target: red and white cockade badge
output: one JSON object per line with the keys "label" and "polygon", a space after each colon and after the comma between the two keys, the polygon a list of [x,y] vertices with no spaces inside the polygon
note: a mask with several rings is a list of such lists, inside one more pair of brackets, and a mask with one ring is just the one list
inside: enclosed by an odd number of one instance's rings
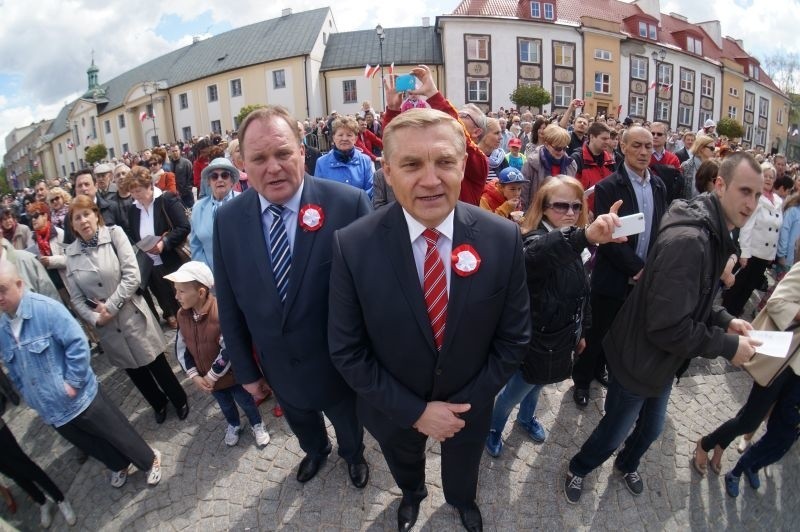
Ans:
{"label": "red and white cockade badge", "polygon": [[453,268],[457,275],[464,277],[471,275],[477,272],[481,263],[481,259],[476,250],[470,244],[463,244],[452,250],[451,260]]}
{"label": "red and white cockade badge", "polygon": [[322,228],[324,220],[324,212],[320,206],[312,204],[307,204],[300,209],[299,214],[299,223],[302,228],[307,231],[317,231]]}

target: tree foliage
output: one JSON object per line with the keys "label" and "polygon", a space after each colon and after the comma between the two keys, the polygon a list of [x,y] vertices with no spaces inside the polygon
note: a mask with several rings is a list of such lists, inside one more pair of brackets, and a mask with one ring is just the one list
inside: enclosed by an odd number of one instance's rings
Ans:
{"label": "tree foliage", "polygon": [[85,152],[85,159],[88,164],[93,164],[102,160],[106,158],[108,154],[108,151],[105,145],[100,143],[87,148]]}
{"label": "tree foliage", "polygon": [[761,67],[778,87],[782,91],[787,94],[800,92],[800,57],[799,53],[780,51],[765,57],[761,63]]}
{"label": "tree foliage", "polygon": [[267,107],[263,104],[253,104],[247,105],[242,107],[239,112],[237,116],[236,124],[241,124],[247,115],[256,109]]}
{"label": "tree foliage", "polygon": [[549,92],[541,86],[535,85],[519,85],[509,96],[510,100],[516,105],[518,109],[524,106],[531,108],[538,108],[540,109],[551,101],[551,96]]}
{"label": "tree foliage", "polygon": [[12,191],[11,186],[7,179],[7,173],[5,165],[0,165],[0,193],[4,194]]}
{"label": "tree foliage", "polygon": [[742,124],[733,118],[725,117],[719,120],[717,124],[717,133],[724,136],[728,137],[729,139],[740,138],[744,136],[744,128]]}

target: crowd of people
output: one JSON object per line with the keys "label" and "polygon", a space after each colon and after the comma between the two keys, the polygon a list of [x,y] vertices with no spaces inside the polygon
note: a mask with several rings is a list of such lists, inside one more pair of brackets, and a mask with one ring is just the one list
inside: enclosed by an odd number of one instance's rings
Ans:
{"label": "crowd of people", "polygon": [[[411,530],[424,497],[427,438],[441,442],[442,490],[467,530],[483,530],[477,494],[481,454],[501,457],[506,423],[517,404],[516,424],[535,442],[545,443],[548,429],[535,416],[542,387],[572,378],[575,405],[588,406],[592,381],[607,389],[603,419],[569,463],[562,490],[569,503],[579,502],[585,477],[619,450],[614,464],[633,496],[644,492],[639,461],[663,429],[671,387],[694,357],[722,357],[754,375],[753,391],[737,416],[697,442],[692,464],[699,475],[721,471],[721,455],[737,436],[751,434],[768,418],[767,433],[724,478],[728,495],[738,496],[741,474],[757,489],[758,470],[781,458],[797,438],[800,380],[799,333],[783,365],[759,355],[751,329],[796,330],[800,300],[800,266],[794,266],[800,225],[799,173],[782,154],[753,153],[716,134],[711,120],[699,131],[671,132],[668,124],[585,116],[579,99],[560,117],[501,109],[487,114],[471,103],[457,110],[438,90],[428,67],[414,67],[415,90],[396,92],[392,75],[385,81],[386,110],[378,114],[367,101],[357,115],[299,122],[278,106],[251,111],[235,134],[158,147],[77,171],[69,181],[41,180],[29,191],[5,198],[0,218],[0,349],[9,380],[0,379],[1,411],[21,398],[71,444],[108,467],[112,486],[119,489],[136,470],[146,471],[149,486],[161,479],[161,458],[104,393],[90,366],[93,352],[125,371],[161,425],[172,408],[180,421],[190,416],[189,399],[171,364],[176,361],[197,391],[214,396],[225,422],[221,437],[228,446],[238,445],[242,408],[257,446],[269,445],[270,435],[257,405],[272,393],[305,455],[295,475],[299,483],[313,480],[332,448],[322,415],[331,420],[350,481],[359,489],[368,484],[370,467],[364,457],[364,428],[376,439],[402,496],[397,512],[398,530]],[[62,492],[21,450],[0,417],[0,436],[13,451],[0,459],[0,471],[18,483],[41,507],[41,525],[50,526],[55,505],[71,525],[77,518]],[[743,314],[753,290],[766,290],[768,270],[782,280],[752,325]],[[644,231],[616,237],[621,216],[644,215]],[[166,353],[162,327],[178,329],[174,353]]]}

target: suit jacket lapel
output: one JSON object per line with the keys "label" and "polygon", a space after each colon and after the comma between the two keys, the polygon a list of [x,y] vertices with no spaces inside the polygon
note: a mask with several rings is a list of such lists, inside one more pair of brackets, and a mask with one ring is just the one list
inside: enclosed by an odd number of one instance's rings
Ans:
{"label": "suit jacket lapel", "polygon": [[[318,231],[305,231],[298,222],[294,237],[294,243],[287,297],[284,307],[283,320],[285,324],[290,309],[296,299],[308,265],[309,259]],[[300,208],[310,203],[320,205],[320,199],[317,194],[313,177],[306,175],[304,179],[304,185],[300,203]]]}
{"label": "suit jacket lapel", "polygon": [[[451,265],[450,290],[449,290],[447,319],[445,329],[445,336],[441,352],[446,354],[455,337],[461,315],[467,303],[470,289],[474,275],[470,275],[463,277],[454,272]],[[452,249],[464,244],[474,245],[478,230],[475,226],[476,220],[467,209],[462,208],[457,204],[454,217],[454,227]]]}
{"label": "suit jacket lapel", "polygon": [[259,196],[254,188],[243,194],[242,200],[244,213],[244,218],[241,229],[244,237],[241,241],[242,246],[252,246],[253,258],[261,278],[261,282],[268,292],[268,300],[280,306],[279,299],[273,273],[272,266],[264,235]]}
{"label": "suit jacket lapel", "polygon": [[408,228],[400,205],[396,203],[388,208],[392,210],[383,218],[381,228],[384,234],[381,243],[397,278],[403,296],[410,307],[419,327],[431,350],[436,352],[433,340],[433,335],[421,285],[419,279],[409,237]]}

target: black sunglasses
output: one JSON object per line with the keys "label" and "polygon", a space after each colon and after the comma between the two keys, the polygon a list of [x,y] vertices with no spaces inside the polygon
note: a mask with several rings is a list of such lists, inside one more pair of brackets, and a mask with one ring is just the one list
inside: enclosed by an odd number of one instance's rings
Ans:
{"label": "black sunglasses", "polygon": [[565,214],[571,209],[573,212],[578,213],[582,210],[583,204],[580,202],[566,203],[568,202],[555,202],[544,205],[547,208],[551,208],[555,211],[560,214]]}
{"label": "black sunglasses", "polygon": [[223,171],[221,172],[214,172],[210,173],[208,179],[212,181],[214,180],[221,179],[227,179],[231,177],[231,173],[227,171]]}
{"label": "black sunglasses", "polygon": [[151,167],[154,167],[159,165],[161,164],[156,162],[153,162],[149,163],[150,168]]}

